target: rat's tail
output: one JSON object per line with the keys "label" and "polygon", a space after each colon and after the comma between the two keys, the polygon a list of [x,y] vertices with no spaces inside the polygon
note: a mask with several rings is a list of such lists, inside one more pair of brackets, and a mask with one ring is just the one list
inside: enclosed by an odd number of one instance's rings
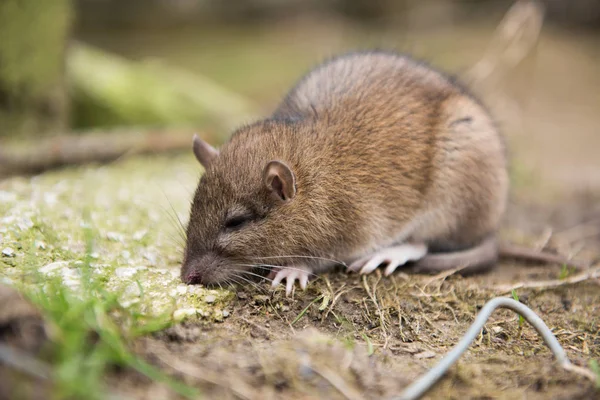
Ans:
{"label": "rat's tail", "polygon": [[487,270],[495,265],[499,256],[499,248],[496,236],[491,235],[477,245],[468,249],[459,251],[442,253],[434,253],[428,254],[418,261],[414,263],[411,270],[418,273],[437,273],[456,268],[461,268],[461,274],[478,273]]}
{"label": "rat's tail", "polygon": [[434,253],[429,254],[413,264],[412,271],[418,273],[438,273],[460,267],[460,274],[480,273],[488,270],[495,266],[499,258],[544,264],[566,265],[580,270],[589,268],[590,263],[584,261],[571,259],[563,255],[509,243],[498,244],[497,236],[493,235],[488,237],[479,244],[468,249],[454,252]]}

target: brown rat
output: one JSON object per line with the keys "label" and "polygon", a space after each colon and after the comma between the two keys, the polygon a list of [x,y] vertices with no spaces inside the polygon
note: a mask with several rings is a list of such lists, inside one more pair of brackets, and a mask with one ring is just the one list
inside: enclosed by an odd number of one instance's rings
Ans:
{"label": "brown rat", "polygon": [[508,187],[507,165],[503,140],[486,109],[466,90],[439,72],[406,56],[378,51],[352,53],[331,59],[308,73],[288,94],[271,117],[238,129],[219,151],[195,137],[194,153],[205,169],[193,199],[181,275],[184,282],[204,284],[239,281],[268,270],[275,286],[286,278],[288,293],[297,278],[304,289],[310,274],[321,272],[337,263],[349,264],[349,270],[368,274],[382,264],[386,265],[385,274],[390,274],[399,266],[411,261],[420,270],[439,270],[466,265],[471,269],[480,269],[494,264],[499,254],[495,234],[505,209]]}

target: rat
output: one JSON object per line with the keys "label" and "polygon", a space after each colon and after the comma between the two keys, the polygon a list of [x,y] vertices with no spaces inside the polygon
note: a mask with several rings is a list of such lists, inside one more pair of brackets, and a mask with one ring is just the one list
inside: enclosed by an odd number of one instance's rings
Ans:
{"label": "rat", "polygon": [[310,71],[296,83],[269,118],[240,127],[219,150],[194,135],[193,152],[205,171],[200,179],[192,201],[181,273],[182,281],[188,284],[240,283],[256,276],[267,277],[275,287],[286,279],[286,294],[290,293],[296,280],[304,290],[309,278],[341,263],[350,271],[367,274],[382,266],[386,276],[405,264],[417,271],[434,272],[459,267],[472,271],[482,271],[496,264],[500,253],[497,232],[506,207],[509,183],[505,142],[491,115],[478,99],[454,80],[424,63],[405,55],[387,51],[360,51],[333,57]]}

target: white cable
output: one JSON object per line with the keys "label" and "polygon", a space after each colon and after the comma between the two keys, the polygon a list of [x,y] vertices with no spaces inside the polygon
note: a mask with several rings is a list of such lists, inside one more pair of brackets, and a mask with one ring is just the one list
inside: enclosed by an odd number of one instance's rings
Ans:
{"label": "white cable", "polygon": [[529,308],[523,304],[510,298],[501,297],[497,297],[486,303],[469,329],[461,340],[436,366],[423,375],[415,382],[410,385],[401,393],[399,397],[395,397],[394,400],[414,400],[418,399],[430,389],[447,371],[460,357],[469,347],[472,342],[479,334],[481,330],[495,309],[500,308],[508,308],[524,317],[537,331],[541,336],[554,355],[561,366],[568,370],[573,370],[573,366],[569,360],[564,350],[550,330],[539,316]]}

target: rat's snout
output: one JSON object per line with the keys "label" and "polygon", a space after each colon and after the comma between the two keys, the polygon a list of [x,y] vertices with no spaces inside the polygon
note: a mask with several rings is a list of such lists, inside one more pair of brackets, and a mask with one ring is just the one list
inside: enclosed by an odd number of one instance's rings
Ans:
{"label": "rat's snout", "polygon": [[181,278],[184,283],[189,284],[206,284],[217,283],[219,279],[218,267],[220,263],[218,258],[212,254],[207,254],[197,257],[186,257],[181,270]]}

